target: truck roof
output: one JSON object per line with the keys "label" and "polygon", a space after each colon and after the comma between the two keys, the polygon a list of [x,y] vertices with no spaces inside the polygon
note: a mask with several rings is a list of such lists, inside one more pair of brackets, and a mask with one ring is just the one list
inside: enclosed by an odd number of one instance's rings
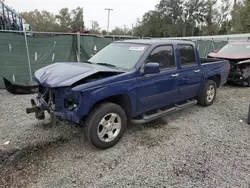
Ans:
{"label": "truck roof", "polygon": [[179,40],[163,39],[131,39],[127,40],[115,41],[117,43],[130,43],[145,44],[149,45],[156,44],[154,45],[169,44],[189,44],[193,45],[195,44],[191,41]]}

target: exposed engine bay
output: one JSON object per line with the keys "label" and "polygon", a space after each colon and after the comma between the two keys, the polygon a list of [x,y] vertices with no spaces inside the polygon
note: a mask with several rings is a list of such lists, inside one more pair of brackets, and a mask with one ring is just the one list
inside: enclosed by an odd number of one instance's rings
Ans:
{"label": "exposed engine bay", "polygon": [[72,84],[72,87],[75,87],[79,85],[91,82],[96,81],[100,79],[101,79],[112,76],[118,75],[119,74],[123,72],[108,72],[104,71],[106,72],[98,72],[82,79]]}
{"label": "exposed engine bay", "polygon": [[52,122],[56,123],[55,122],[55,116],[54,111],[63,113],[66,111],[71,111],[76,107],[77,107],[79,101],[75,101],[74,98],[77,98],[72,94],[71,89],[77,86],[95,81],[120,74],[121,72],[112,72],[100,71],[86,77],[77,81],[70,86],[64,87],[55,87],[55,88],[43,86],[44,85],[39,85],[38,94],[37,98],[36,96],[36,101],[32,99],[31,102],[31,108],[27,108],[27,113],[35,113],[35,117],[39,120],[45,119],[45,113],[43,112],[47,111],[51,116]]}
{"label": "exposed engine bay", "polygon": [[101,79],[112,76],[120,74],[120,72],[98,72],[94,74],[93,74],[78,81],[74,83],[70,86],[62,88],[51,88],[45,87],[41,85],[39,85],[39,93],[38,97],[43,99],[46,103],[52,102],[54,103],[57,95],[60,93],[65,95],[71,91],[71,88],[76,87],[76,86],[92,82]]}

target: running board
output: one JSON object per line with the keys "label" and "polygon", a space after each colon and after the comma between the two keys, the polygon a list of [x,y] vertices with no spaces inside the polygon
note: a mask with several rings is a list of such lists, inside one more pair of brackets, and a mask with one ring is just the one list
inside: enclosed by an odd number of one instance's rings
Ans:
{"label": "running board", "polygon": [[157,119],[166,115],[168,115],[174,112],[176,112],[189,107],[193,106],[197,104],[197,100],[190,100],[192,101],[187,101],[186,103],[179,105],[176,104],[174,107],[164,110],[158,110],[157,113],[150,115],[146,115],[144,114],[142,119],[131,119],[131,122],[135,124],[143,124],[151,121]]}

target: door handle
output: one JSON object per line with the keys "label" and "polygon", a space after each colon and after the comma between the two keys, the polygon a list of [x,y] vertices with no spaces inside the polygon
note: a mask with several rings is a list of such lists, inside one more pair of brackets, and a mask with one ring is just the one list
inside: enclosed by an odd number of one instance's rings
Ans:
{"label": "door handle", "polygon": [[198,70],[194,70],[195,73],[199,73],[200,72],[199,68]]}
{"label": "door handle", "polygon": [[172,74],[171,77],[178,77],[179,74],[177,72],[176,74]]}

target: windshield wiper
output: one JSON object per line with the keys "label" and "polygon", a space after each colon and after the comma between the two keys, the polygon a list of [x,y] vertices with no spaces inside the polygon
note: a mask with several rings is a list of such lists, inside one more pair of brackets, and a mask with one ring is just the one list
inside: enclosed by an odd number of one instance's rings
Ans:
{"label": "windshield wiper", "polygon": [[84,63],[93,64],[92,62],[88,61],[84,61]]}
{"label": "windshield wiper", "polygon": [[116,67],[116,66],[111,64],[105,63],[96,63],[96,64],[110,67]]}

